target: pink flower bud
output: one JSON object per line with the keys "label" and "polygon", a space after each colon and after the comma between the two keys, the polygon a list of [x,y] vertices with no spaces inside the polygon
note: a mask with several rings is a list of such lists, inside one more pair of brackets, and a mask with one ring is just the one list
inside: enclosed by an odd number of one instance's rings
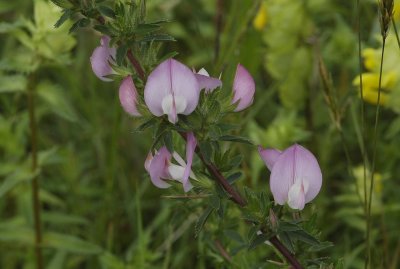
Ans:
{"label": "pink flower bud", "polygon": [[156,116],[168,115],[168,120],[174,124],[178,121],[178,114],[188,115],[194,111],[199,101],[199,86],[196,77],[190,69],[181,63],[173,59],[168,59],[155,68],[149,76],[144,91],[144,97],[146,104],[151,112]]}
{"label": "pink flower bud", "polygon": [[218,87],[220,87],[223,85],[222,84],[221,80],[209,76],[208,72],[203,68],[201,69],[200,69],[198,73],[194,73],[198,82],[199,86],[199,90],[204,89],[205,89],[206,93],[211,92]]}
{"label": "pink flower bud", "polygon": [[100,41],[101,45],[95,48],[90,58],[92,69],[96,76],[100,79],[104,81],[112,81],[111,79],[104,77],[111,74],[114,73],[109,62],[114,62],[115,57],[116,53],[116,49],[114,47],[110,48],[109,45],[110,38],[107,36],[103,36]]}
{"label": "pink flower bud", "polygon": [[239,101],[238,105],[234,111],[236,112],[241,111],[245,109],[250,106],[253,102],[255,90],[255,84],[254,80],[250,74],[242,65],[238,64],[233,84],[234,98],[233,96],[232,104]]}
{"label": "pink flower bud", "polygon": [[137,109],[137,91],[131,76],[127,76],[122,82],[119,88],[119,96],[120,102],[124,110],[129,114],[133,116],[141,116]]}
{"label": "pink flower bud", "polygon": [[271,172],[270,181],[270,188],[276,203],[282,205],[286,203],[292,208],[302,210],[306,204],[315,198],[319,192],[322,184],[322,174],[318,162],[312,153],[303,147],[297,144],[295,144],[282,152],[272,149],[265,149],[259,148],[259,152],[262,158]]}

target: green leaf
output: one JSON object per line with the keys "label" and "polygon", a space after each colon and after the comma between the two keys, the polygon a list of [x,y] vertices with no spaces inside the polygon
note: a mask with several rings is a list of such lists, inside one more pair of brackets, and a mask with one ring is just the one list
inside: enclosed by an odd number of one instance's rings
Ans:
{"label": "green leaf", "polygon": [[102,252],[102,248],[97,245],[83,240],[77,237],[69,235],[58,233],[53,232],[49,232],[43,235],[43,245],[47,247],[51,247],[59,250],[63,250],[72,253],[91,255],[98,254]]}
{"label": "green leaf", "polygon": [[140,132],[145,130],[149,128],[154,126],[158,121],[156,117],[153,117],[144,122],[140,125],[133,131],[137,132]]}
{"label": "green leaf", "polygon": [[25,76],[21,75],[10,75],[4,76],[0,75],[0,93],[4,93],[19,92],[26,90],[27,84],[27,80]]}
{"label": "green leaf", "polygon": [[231,185],[239,179],[241,178],[242,174],[242,172],[238,171],[240,172],[236,172],[230,175],[226,178],[230,185],[231,183]]}
{"label": "green leaf", "polygon": [[133,33],[138,34],[143,34],[152,32],[157,30],[161,27],[157,24],[140,24],[135,28],[137,29],[134,29]]}
{"label": "green leaf", "polygon": [[259,234],[261,235],[257,235],[250,243],[248,247],[249,250],[251,250],[258,246],[258,245],[262,244],[269,239],[269,236],[266,234]]}
{"label": "green leaf", "polygon": [[210,201],[210,205],[216,210],[218,210],[219,209],[221,205],[221,201],[219,196],[217,195],[212,195],[212,197],[211,195],[209,199]]}
{"label": "green leaf", "polygon": [[315,238],[315,237],[303,230],[299,230],[297,231],[289,232],[289,234],[293,240],[294,239],[299,240],[303,242],[311,245],[316,246],[320,244],[319,240]]}
{"label": "green leaf", "polygon": [[80,20],[77,21],[70,27],[69,32],[70,34],[77,30],[77,29],[80,25]]}
{"label": "green leaf", "polygon": [[167,34],[157,34],[153,35],[150,35],[146,36],[141,39],[140,39],[136,42],[158,42],[171,41],[175,41],[177,40],[173,37]]}
{"label": "green leaf", "polygon": [[72,16],[74,12],[72,11],[73,10],[68,9],[64,10],[62,15],[55,24],[54,27],[58,28]]}
{"label": "green leaf", "polygon": [[122,45],[117,48],[116,57],[117,65],[122,65],[127,53],[128,49],[129,49],[128,45]]}
{"label": "green leaf", "polygon": [[229,141],[234,142],[243,143],[251,145],[253,145],[253,142],[252,142],[247,138],[239,136],[227,135],[222,136],[218,137],[218,140],[223,141]]}
{"label": "green leaf", "polygon": [[316,252],[321,251],[334,246],[335,245],[331,242],[325,241],[326,242],[321,242],[317,245],[313,245],[307,250],[311,252]]}
{"label": "green leaf", "polygon": [[0,186],[0,198],[10,191],[16,186],[21,183],[29,181],[39,174],[39,170],[38,170],[34,173],[28,168],[20,168],[13,173],[6,177],[6,178],[2,183]]}
{"label": "green leaf", "polygon": [[289,222],[284,221],[280,221],[279,224],[278,230],[282,232],[286,232],[301,231],[302,229],[301,227],[296,224]]}
{"label": "green leaf", "polygon": [[66,259],[67,253],[64,251],[57,251],[53,258],[50,261],[46,268],[47,269],[55,269],[64,268],[64,264]]}
{"label": "green leaf", "polygon": [[212,144],[208,141],[207,140],[205,141],[201,141],[199,144],[200,151],[204,158],[207,164],[211,163],[212,156],[213,152]]}
{"label": "green leaf", "polygon": [[72,6],[74,5],[67,0],[51,0],[51,2],[52,2],[56,5],[62,8],[67,9],[74,7]]}
{"label": "green leaf", "polygon": [[163,140],[165,145],[167,148],[169,152],[174,152],[174,148],[172,136],[172,132],[171,131],[167,131],[163,136]]}
{"label": "green leaf", "polygon": [[82,27],[83,28],[89,25],[91,21],[89,20],[91,19],[86,18],[82,18],[77,22],[79,23],[79,27]]}
{"label": "green leaf", "polygon": [[195,226],[195,237],[198,237],[199,234],[203,228],[208,218],[214,209],[215,208],[213,208],[209,206],[203,213],[199,218],[196,223]]}
{"label": "green leaf", "polygon": [[104,25],[97,24],[99,25],[95,25],[93,28],[103,34],[110,36],[114,35],[113,34],[111,30],[108,26]]}
{"label": "green leaf", "polygon": [[104,16],[112,18],[115,18],[115,14],[113,10],[112,8],[111,10],[111,8],[107,6],[101,6],[103,5],[99,6],[98,7],[98,11]]}
{"label": "green leaf", "polygon": [[107,252],[99,256],[99,260],[102,268],[105,269],[124,269],[126,268],[123,262],[120,260],[115,256],[110,253]]}
{"label": "green leaf", "polygon": [[289,233],[283,232],[279,234],[279,236],[283,244],[288,248],[291,253],[294,253],[294,246],[293,242],[288,234]]}

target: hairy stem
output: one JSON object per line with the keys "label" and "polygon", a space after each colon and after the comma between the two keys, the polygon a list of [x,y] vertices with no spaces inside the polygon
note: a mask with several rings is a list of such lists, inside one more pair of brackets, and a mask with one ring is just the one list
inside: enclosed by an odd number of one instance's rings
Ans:
{"label": "hairy stem", "polygon": [[384,51],[385,51],[386,38],[384,36],[382,39],[382,45],[381,56],[380,69],[379,78],[378,91],[377,104],[375,116],[374,132],[373,149],[372,161],[371,170],[371,179],[369,191],[368,207],[367,216],[367,249],[368,253],[367,262],[367,268],[370,268],[371,262],[371,245],[370,241],[371,227],[371,209],[373,193],[376,158],[378,129],[378,125],[380,112],[380,106],[381,88],[383,68]]}
{"label": "hairy stem", "polygon": [[127,55],[128,58],[131,63],[136,71],[138,75],[143,82],[145,81],[145,73],[139,62],[134,56],[131,50],[128,50]]}
{"label": "hairy stem", "polygon": [[[34,219],[35,237],[35,247],[36,265],[37,269],[43,269],[43,260],[41,247],[42,239],[41,221],[41,217],[40,213],[41,209],[39,197],[39,188],[38,177],[39,176],[35,175],[31,182],[32,194],[33,215]],[[35,114],[35,103],[34,80],[34,76],[30,74],[28,85],[28,106],[29,120],[31,136],[31,171],[35,174],[38,168],[37,140],[37,124]]]}
{"label": "hairy stem", "polygon": [[269,240],[274,247],[286,258],[293,267],[295,269],[303,269],[302,265],[301,265],[298,261],[290,252],[282,243],[277,237],[278,236],[274,236],[269,239]]}

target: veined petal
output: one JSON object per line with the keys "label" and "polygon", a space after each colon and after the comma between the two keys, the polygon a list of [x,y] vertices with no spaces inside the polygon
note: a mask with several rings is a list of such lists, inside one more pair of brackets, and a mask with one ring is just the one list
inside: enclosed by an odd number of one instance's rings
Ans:
{"label": "veined petal", "polygon": [[129,114],[133,116],[141,116],[137,109],[137,91],[131,76],[127,76],[122,82],[119,89],[119,96],[120,102],[124,110]]}
{"label": "veined petal", "polygon": [[164,145],[157,153],[156,153],[152,159],[150,157],[150,161],[146,160],[145,164],[145,168],[147,166],[146,170],[149,172],[151,181],[156,187],[161,188],[166,188],[170,187],[170,184],[169,184],[163,180],[170,177],[168,169],[171,157],[170,153]]}
{"label": "veined petal", "polygon": [[108,75],[109,75],[113,73],[113,71],[109,63],[113,61],[113,58],[115,58],[116,50],[115,48],[110,48],[109,46],[109,42],[110,38],[106,36],[103,36],[100,41],[101,45],[94,50],[90,58],[92,69],[96,76],[100,79],[104,81],[112,81],[111,79],[104,77]]}
{"label": "veined petal", "polygon": [[239,101],[238,105],[234,111],[237,112],[243,110],[252,104],[253,102],[255,90],[255,84],[254,80],[250,74],[242,65],[238,64],[233,84],[234,97],[233,98],[232,103]]}
{"label": "veined petal", "polygon": [[175,123],[177,120],[177,114],[183,114],[187,115],[194,111],[198,103],[199,96],[198,85],[196,78],[190,69],[174,59],[168,59],[155,68],[148,78],[144,92],[144,97],[146,104],[151,112],[156,116],[160,116],[167,113],[171,122]]}
{"label": "veined petal", "polygon": [[191,132],[187,134],[186,154],[186,157],[187,163],[183,176],[182,181],[185,193],[186,192],[187,192],[193,187],[189,180],[189,177],[191,172],[191,168],[193,160],[193,157],[197,143],[197,141],[195,137],[193,132]]}
{"label": "veined petal", "polygon": [[272,171],[273,166],[277,160],[280,155],[281,155],[281,151],[274,149],[263,149],[260,145],[258,148],[258,151],[261,157],[270,171]]}

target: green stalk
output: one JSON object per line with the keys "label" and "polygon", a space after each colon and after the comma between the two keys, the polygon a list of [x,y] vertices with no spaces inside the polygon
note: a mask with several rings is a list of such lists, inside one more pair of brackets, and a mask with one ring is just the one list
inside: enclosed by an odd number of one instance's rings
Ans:
{"label": "green stalk", "polygon": [[[38,176],[36,175],[32,180],[31,184],[32,192],[33,218],[34,216],[35,241],[34,250],[35,248],[36,264],[36,269],[43,269],[43,259],[41,247],[42,240],[41,219],[41,215],[40,213],[41,209],[39,197],[39,187]],[[32,173],[36,173],[38,166],[37,139],[37,125],[35,113],[35,103],[34,80],[34,75],[32,74],[29,76],[27,94],[28,92],[28,106],[29,120],[31,136],[31,167]]]}
{"label": "green stalk", "polygon": [[383,62],[386,39],[385,35],[382,38],[382,45],[381,56],[380,69],[379,78],[378,91],[377,104],[375,116],[374,132],[373,151],[372,159],[371,174],[371,179],[369,193],[368,207],[367,216],[367,249],[368,253],[367,262],[367,268],[370,268],[371,262],[371,245],[370,241],[371,227],[371,209],[373,192],[374,182],[374,177],[376,161],[377,137],[378,124],[379,120],[380,108],[380,103],[381,87],[383,68]]}

